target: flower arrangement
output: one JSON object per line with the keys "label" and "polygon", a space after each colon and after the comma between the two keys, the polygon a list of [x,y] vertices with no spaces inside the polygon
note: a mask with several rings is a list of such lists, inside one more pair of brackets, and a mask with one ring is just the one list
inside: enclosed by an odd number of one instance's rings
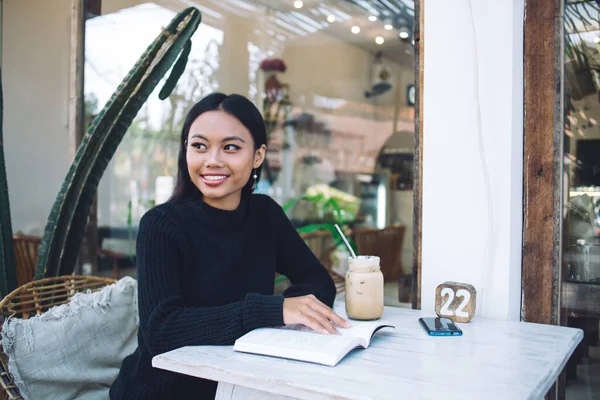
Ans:
{"label": "flower arrangement", "polygon": [[285,72],[287,67],[286,66],[285,62],[281,59],[276,58],[274,59],[267,59],[263,60],[260,64],[260,68],[265,72],[281,72],[281,73]]}
{"label": "flower arrangement", "polygon": [[[269,137],[276,124],[279,117],[279,112],[283,102],[288,103],[283,99],[287,99],[287,95],[288,85],[280,82],[277,76],[277,72],[282,73],[286,71],[287,67],[284,61],[278,58],[267,58],[262,61],[259,66],[262,71],[267,74],[268,77],[264,83],[264,89],[263,116],[267,125],[267,132]],[[276,110],[271,110],[275,104],[276,106]]]}

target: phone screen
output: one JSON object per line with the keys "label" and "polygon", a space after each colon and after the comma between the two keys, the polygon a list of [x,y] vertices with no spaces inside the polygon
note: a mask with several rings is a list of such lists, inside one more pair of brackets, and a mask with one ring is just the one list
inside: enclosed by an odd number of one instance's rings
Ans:
{"label": "phone screen", "polygon": [[426,331],[432,336],[458,336],[462,335],[462,331],[454,323],[454,322],[447,318],[437,317],[432,317],[428,318],[420,318],[419,321]]}

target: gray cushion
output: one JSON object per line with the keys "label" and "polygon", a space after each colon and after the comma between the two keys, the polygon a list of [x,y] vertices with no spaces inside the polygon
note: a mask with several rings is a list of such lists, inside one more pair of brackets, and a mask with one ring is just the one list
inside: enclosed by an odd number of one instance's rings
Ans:
{"label": "gray cushion", "polygon": [[129,277],[123,277],[118,282],[93,293],[77,293],[69,303],[54,307],[42,315],[25,320],[17,318],[11,318],[4,322],[2,330],[2,345],[9,358],[8,368],[25,399],[107,399],[110,386],[118,374],[121,362],[126,356],[134,352],[137,346],[137,332],[139,324],[137,305],[137,281]]}

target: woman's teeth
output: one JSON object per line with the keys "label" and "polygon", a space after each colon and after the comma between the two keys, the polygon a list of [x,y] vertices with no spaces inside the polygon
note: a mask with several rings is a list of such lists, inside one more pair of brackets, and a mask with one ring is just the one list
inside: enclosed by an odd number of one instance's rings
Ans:
{"label": "woman's teeth", "polygon": [[227,178],[227,176],[204,176],[205,179],[211,181],[218,181],[223,180]]}

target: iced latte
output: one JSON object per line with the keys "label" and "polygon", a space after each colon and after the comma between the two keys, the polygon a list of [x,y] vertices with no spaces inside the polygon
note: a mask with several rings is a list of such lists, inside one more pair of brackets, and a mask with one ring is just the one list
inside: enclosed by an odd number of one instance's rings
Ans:
{"label": "iced latte", "polygon": [[349,265],[348,271],[346,275],[345,290],[345,299],[346,313],[349,318],[357,320],[373,320],[378,319],[383,315],[384,299],[384,294],[383,275],[380,269],[380,259],[376,256],[359,256],[355,258],[349,257],[348,261]]}

